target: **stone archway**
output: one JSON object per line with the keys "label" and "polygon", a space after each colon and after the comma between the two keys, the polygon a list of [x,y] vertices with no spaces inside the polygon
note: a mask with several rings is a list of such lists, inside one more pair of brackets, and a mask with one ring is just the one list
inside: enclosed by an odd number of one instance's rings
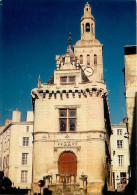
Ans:
{"label": "stone archway", "polygon": [[58,171],[60,175],[64,175],[65,176],[70,175],[74,175],[75,180],[76,180],[77,170],[77,161],[76,157],[72,152],[68,151],[69,152],[65,152],[61,154],[59,158]]}

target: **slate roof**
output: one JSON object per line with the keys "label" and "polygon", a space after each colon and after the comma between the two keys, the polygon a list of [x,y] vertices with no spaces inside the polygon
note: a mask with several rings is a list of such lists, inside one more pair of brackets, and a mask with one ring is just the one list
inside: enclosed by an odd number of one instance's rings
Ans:
{"label": "slate roof", "polygon": [[46,83],[50,84],[54,84],[54,73],[50,78],[48,82]]}

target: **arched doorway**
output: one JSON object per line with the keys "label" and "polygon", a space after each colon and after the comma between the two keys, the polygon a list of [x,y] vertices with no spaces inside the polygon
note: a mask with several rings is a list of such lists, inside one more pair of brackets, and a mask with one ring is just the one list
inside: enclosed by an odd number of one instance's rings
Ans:
{"label": "arched doorway", "polygon": [[74,177],[74,181],[76,180],[77,170],[77,160],[75,155],[71,152],[65,152],[61,154],[59,158],[59,163],[58,170],[60,175],[65,176],[66,176],[67,181],[68,181],[67,177],[69,177],[73,175]]}

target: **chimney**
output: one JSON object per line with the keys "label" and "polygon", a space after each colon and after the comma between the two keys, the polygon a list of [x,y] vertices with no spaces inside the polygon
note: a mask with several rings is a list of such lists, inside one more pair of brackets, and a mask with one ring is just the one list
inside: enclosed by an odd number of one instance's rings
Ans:
{"label": "chimney", "polygon": [[28,122],[29,121],[30,122],[31,121],[32,123],[33,119],[33,111],[27,111],[26,121]]}
{"label": "chimney", "polygon": [[14,112],[13,110],[12,118],[12,122],[20,122],[21,118],[21,113],[20,110],[19,112],[17,108]]}

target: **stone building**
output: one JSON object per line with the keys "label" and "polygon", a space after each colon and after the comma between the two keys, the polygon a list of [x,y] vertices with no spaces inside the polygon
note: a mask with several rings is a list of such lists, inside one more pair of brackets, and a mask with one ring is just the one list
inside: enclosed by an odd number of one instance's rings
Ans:
{"label": "stone building", "polygon": [[127,115],[128,123],[127,121],[129,137],[130,159],[131,175],[129,182],[129,186],[128,189],[130,193],[134,193],[136,191],[137,193],[137,157],[136,159],[137,153],[137,46],[133,45],[135,46],[125,46],[124,49],[125,57],[124,55],[125,63],[124,73],[125,79],[125,93],[126,101]]}
{"label": "stone building", "polygon": [[13,111],[12,120],[7,120],[5,124],[5,126],[1,127],[0,136],[0,171],[4,171],[4,176],[9,178],[10,179],[12,183],[12,187],[14,187],[22,189],[29,189],[31,188],[32,176],[32,142],[33,136],[32,138],[33,126],[33,112],[28,110],[27,114],[26,121],[22,122],[20,122],[21,114],[18,110],[15,111]]}
{"label": "stone building", "polygon": [[93,194],[102,194],[106,173],[106,164],[109,165],[109,138],[111,133],[111,129],[109,117],[109,111],[107,97],[108,91],[104,82],[103,73],[103,46],[95,37],[95,20],[91,12],[91,7],[87,2],[84,8],[84,14],[81,19],[80,23],[81,27],[81,39],[75,44],[73,50],[71,44],[71,35],[69,38],[69,44],[65,55],[56,55],[56,68],[50,80],[46,83],[41,83],[39,76],[37,88],[32,89],[31,94],[34,113],[34,128],[33,137],[34,141],[33,148],[33,164],[32,187],[33,192],[39,192],[39,188],[37,185],[38,180],[43,179],[45,180],[45,184],[44,188],[48,187],[48,188],[56,193],[64,191],[76,191],[80,193],[86,191]]}
{"label": "stone building", "polygon": [[121,123],[116,125],[112,125],[112,134],[110,140],[111,156],[112,174],[112,183],[114,190],[121,191],[123,191],[128,183],[129,179],[129,145],[128,134],[126,124],[127,123],[123,122]]}
{"label": "stone building", "polygon": [[124,47],[125,57],[124,55],[125,63],[125,70],[124,68],[125,76],[125,94],[126,100],[127,112],[128,124],[129,140],[130,145],[131,143],[132,135],[132,131],[134,127],[133,128],[134,123],[133,123],[135,119],[135,99],[137,92],[137,46],[126,46]]}

